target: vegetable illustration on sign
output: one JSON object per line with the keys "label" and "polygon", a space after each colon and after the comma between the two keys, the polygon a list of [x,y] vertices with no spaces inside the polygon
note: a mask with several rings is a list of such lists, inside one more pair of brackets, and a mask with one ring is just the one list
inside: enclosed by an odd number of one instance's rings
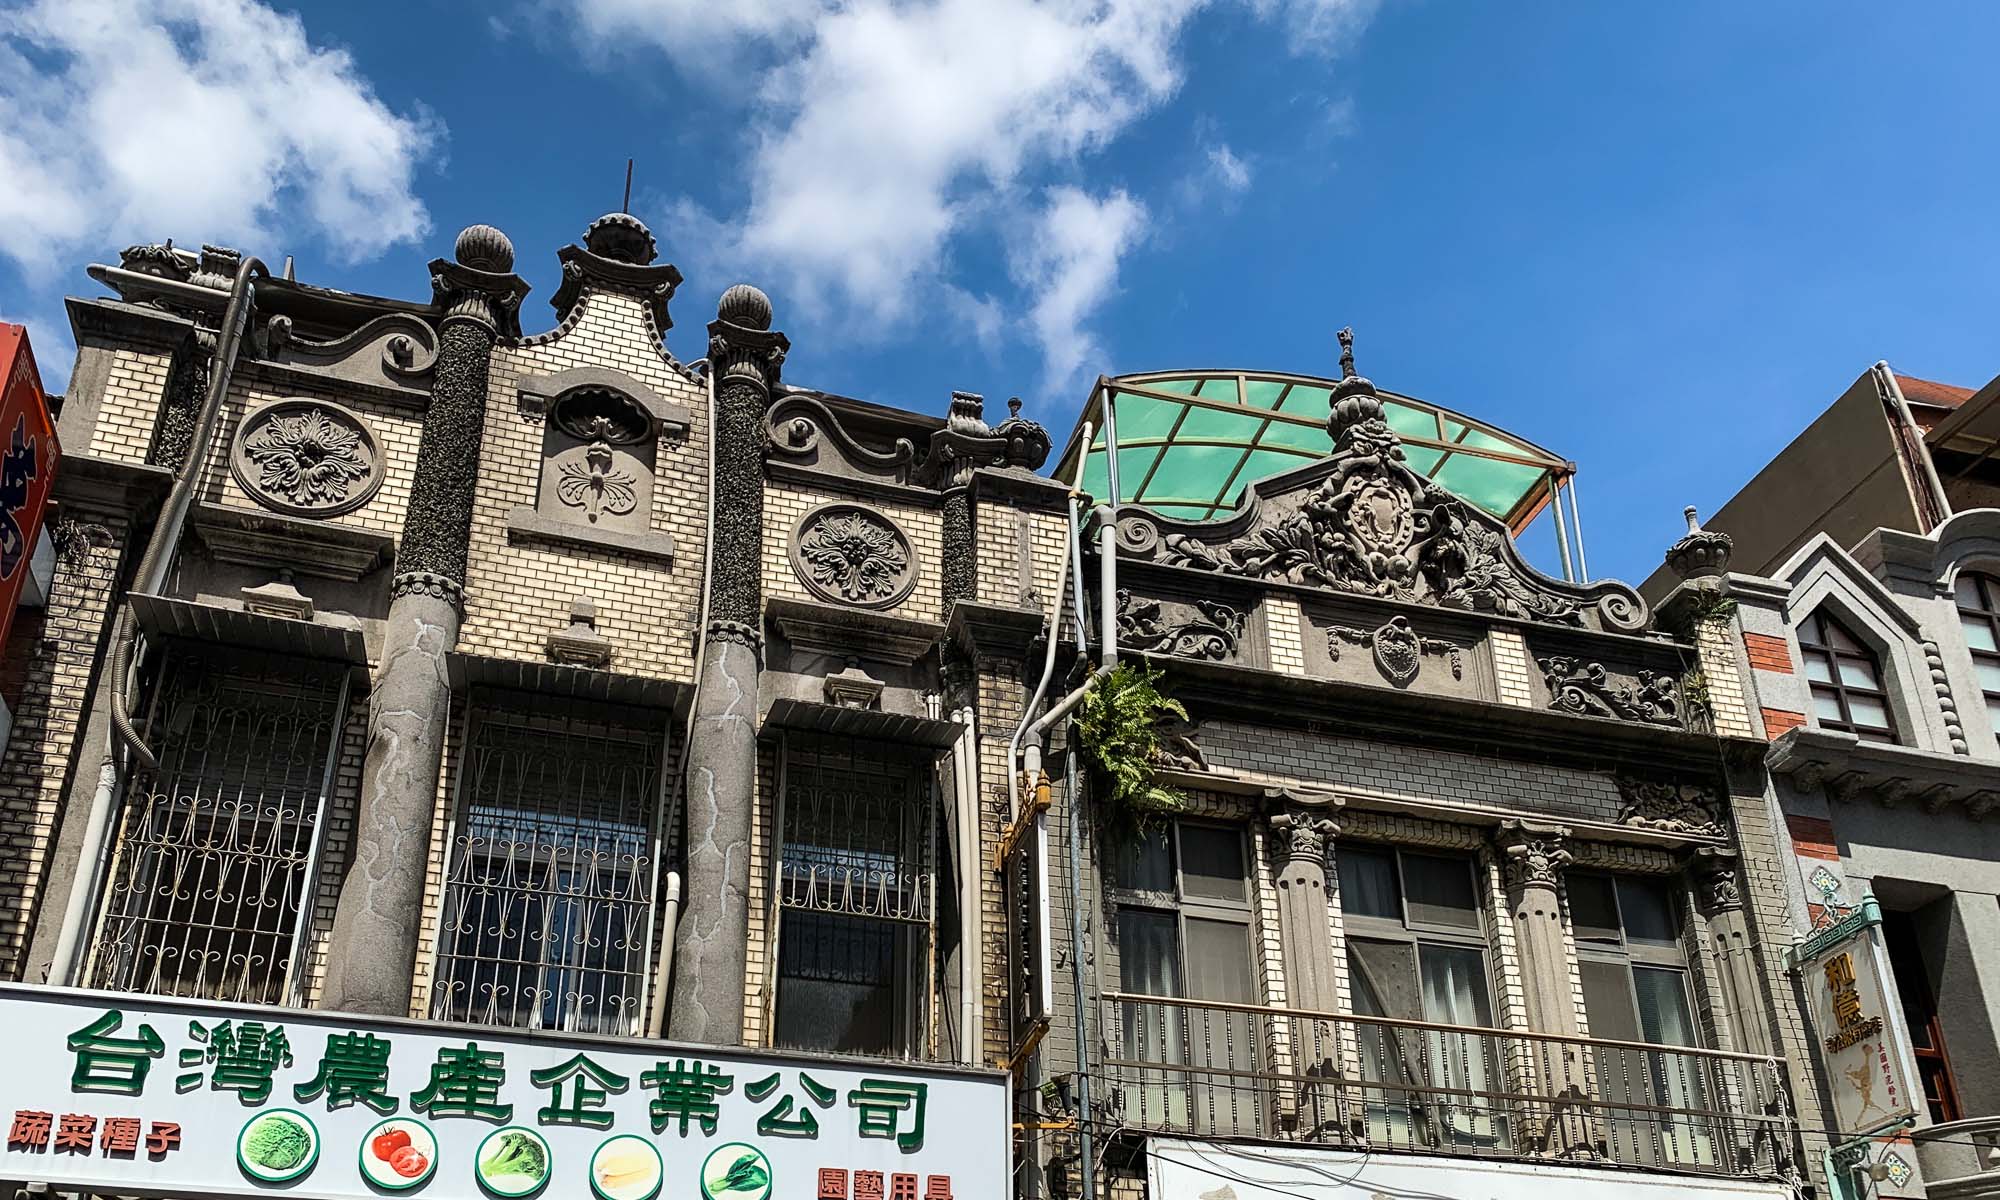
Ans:
{"label": "vegetable illustration on sign", "polygon": [[768,1158],[759,1150],[743,1143],[727,1143],[713,1150],[704,1162],[701,1179],[702,1192],[706,1200],[765,1200],[772,1190],[773,1179]]}
{"label": "vegetable illustration on sign", "polygon": [[438,1154],[435,1134],[421,1122],[403,1118],[393,1118],[378,1123],[363,1137],[360,1149],[359,1160],[361,1173],[371,1183],[384,1190],[399,1191],[414,1189],[429,1180],[435,1171]]}
{"label": "vegetable illustration on sign", "polygon": [[634,1135],[626,1134],[607,1139],[593,1155],[590,1169],[592,1189],[601,1200],[650,1200],[660,1189],[664,1167],[658,1151],[647,1139]]}
{"label": "vegetable illustration on sign", "polygon": [[510,1198],[529,1196],[540,1190],[549,1180],[551,1163],[549,1147],[540,1134],[524,1127],[510,1126],[493,1132],[481,1144],[475,1157],[475,1176],[482,1187],[495,1196]]}
{"label": "vegetable illustration on sign", "polygon": [[261,1113],[245,1124],[237,1140],[238,1165],[247,1177],[266,1183],[285,1183],[301,1177],[312,1170],[320,1155],[317,1129],[305,1115],[293,1110],[279,1109]]}

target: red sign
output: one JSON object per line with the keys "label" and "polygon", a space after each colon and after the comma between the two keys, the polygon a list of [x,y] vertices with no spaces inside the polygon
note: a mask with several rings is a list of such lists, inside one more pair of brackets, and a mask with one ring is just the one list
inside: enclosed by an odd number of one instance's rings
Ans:
{"label": "red sign", "polygon": [[29,572],[29,563],[37,543],[60,452],[46,398],[24,326],[0,323],[0,647],[4,647],[13,616]]}

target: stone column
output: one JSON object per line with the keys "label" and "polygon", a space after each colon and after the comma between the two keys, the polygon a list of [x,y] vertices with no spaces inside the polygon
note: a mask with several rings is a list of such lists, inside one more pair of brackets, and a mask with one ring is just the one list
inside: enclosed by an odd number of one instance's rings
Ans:
{"label": "stone column", "polygon": [[1768,1014],[1758,987],[1756,953],[1751,940],[1735,850],[1704,846],[1696,851],[1691,868],[1697,887],[1697,906],[1705,922],[1717,963],[1719,989],[1726,1012],[1718,1015],[1718,1023],[1728,1030],[1735,1050],[1761,1055],[1774,1053]]}
{"label": "stone column", "polygon": [[[1331,879],[1328,865],[1340,827],[1336,820],[1309,810],[1291,810],[1272,817],[1269,823],[1280,859],[1278,876],[1279,930],[1289,1008],[1331,1013],[1341,1009],[1329,898]],[[1293,1074],[1327,1082],[1303,1084],[1296,1098],[1286,1093],[1279,1097],[1281,1117],[1308,1135],[1330,1130],[1345,1140],[1363,1136],[1363,1124],[1353,1119],[1344,1080],[1358,1073],[1352,1027],[1329,1021],[1292,1019],[1287,1030]]]}
{"label": "stone column", "polygon": [[[1580,1032],[1570,974],[1570,955],[1559,893],[1560,873],[1572,858],[1564,843],[1570,833],[1566,827],[1511,819],[1502,823],[1494,836],[1503,867],[1530,1031],[1562,1037],[1578,1037]],[[1560,1157],[1592,1157],[1595,1138],[1582,1106],[1587,1103],[1589,1066],[1580,1047],[1569,1043],[1522,1040],[1508,1056],[1510,1068],[1532,1091],[1554,1098],[1553,1105],[1523,1114],[1529,1135],[1540,1139],[1543,1153]]]}
{"label": "stone column", "polygon": [[372,689],[355,846],[336,910],[321,1007],[377,1015],[406,1015],[409,1010],[433,815],[452,700],[444,662],[459,633],[472,511],[486,410],[491,351],[501,331],[517,332],[517,307],[527,285],[511,273],[514,250],[503,234],[489,226],[472,226],[459,234],[453,262],[433,261],[433,286],[445,310],[430,402],[420,436],[410,497],[399,541],[379,673]]}
{"label": "stone column", "polygon": [[771,329],[772,311],[768,298],[753,286],[735,285],[722,295],[710,333],[710,370],[715,383],[714,467],[709,612],[687,761],[684,907],[679,923],[670,1025],[672,1039],[699,1044],[734,1045],[742,1042],[748,921],[749,846],[754,815],[757,756],[757,701],[760,670],[765,416],[789,342]]}

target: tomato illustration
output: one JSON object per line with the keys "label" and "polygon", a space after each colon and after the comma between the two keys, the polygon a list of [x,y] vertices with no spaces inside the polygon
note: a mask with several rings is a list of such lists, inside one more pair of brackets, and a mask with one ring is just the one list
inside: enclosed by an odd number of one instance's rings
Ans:
{"label": "tomato illustration", "polygon": [[423,1174],[429,1165],[429,1160],[422,1152],[411,1146],[405,1145],[394,1152],[389,1160],[391,1168],[404,1178],[414,1178]]}
{"label": "tomato illustration", "polygon": [[371,1143],[371,1151],[376,1158],[385,1161],[391,1161],[396,1152],[410,1145],[411,1137],[407,1131],[400,1129],[392,1129],[376,1136]]}

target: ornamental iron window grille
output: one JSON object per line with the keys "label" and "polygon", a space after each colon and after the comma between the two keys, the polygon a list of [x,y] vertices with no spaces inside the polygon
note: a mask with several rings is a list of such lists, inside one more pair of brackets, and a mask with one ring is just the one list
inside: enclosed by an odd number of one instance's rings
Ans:
{"label": "ornamental iron window grille", "polygon": [[1955,583],[1956,602],[1964,638],[1978,678],[1991,728],[2000,734],[2000,583],[1989,576],[1973,572],[1962,572]]}
{"label": "ornamental iron window grille", "polygon": [[657,879],[662,854],[668,733],[666,714],[478,688],[467,704],[455,815],[449,837],[431,1011],[435,1019],[531,1028],[631,1035],[643,1034],[652,977]]}
{"label": "ornamental iron window grille", "polygon": [[1798,638],[1820,728],[1850,732],[1865,741],[1895,743],[1898,739],[1876,655],[1832,616],[1821,610],[1810,615],[1798,628]]}
{"label": "ornamental iron window grille", "polygon": [[87,978],[95,988],[256,1004],[299,1004],[304,986],[301,960],[319,872],[320,839],[346,708],[346,669],[344,665],[170,640],[156,659],[141,731],[157,754],[158,768],[133,772],[128,786]]}
{"label": "ornamental iron window grille", "polygon": [[939,823],[934,753],[843,738],[788,734],[780,751],[780,850],[775,893],[778,948],[774,1042],[784,1047],[891,1056],[914,1056],[923,1042],[933,981]]}

